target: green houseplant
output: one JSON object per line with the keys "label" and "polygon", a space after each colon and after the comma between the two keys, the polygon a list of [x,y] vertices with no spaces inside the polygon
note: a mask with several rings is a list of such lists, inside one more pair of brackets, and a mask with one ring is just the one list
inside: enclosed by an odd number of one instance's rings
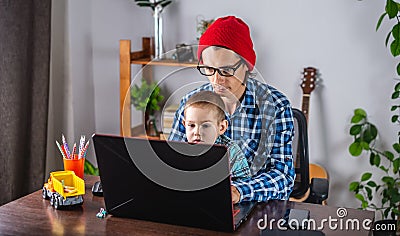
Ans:
{"label": "green houseplant", "polygon": [[[154,112],[160,109],[159,103],[165,98],[161,94],[161,90],[157,83],[155,82],[148,83],[145,79],[142,79],[140,88],[138,85],[134,85],[131,90],[131,104],[138,110],[144,112],[145,122],[144,120],[146,132],[148,132],[151,127],[156,131],[156,134],[151,135],[157,135],[157,128],[155,127],[155,123]],[[149,126],[150,122],[152,127]]]}
{"label": "green houseplant", "polygon": [[[360,181],[350,182],[349,189],[361,203],[361,208],[374,210],[380,212],[383,219],[399,219],[400,213],[399,205],[400,203],[400,174],[399,170],[400,164],[400,131],[392,145],[393,150],[381,150],[376,143],[379,133],[377,127],[368,120],[368,116],[365,110],[358,108],[354,112],[351,122],[350,135],[354,136],[354,140],[349,147],[350,154],[354,156],[359,156],[364,152],[369,153],[369,162],[371,166],[377,168],[383,172],[383,177],[378,181],[375,182],[371,172],[366,172],[362,174]],[[386,38],[386,46],[390,43],[390,52],[396,59],[400,54],[400,5],[392,0],[386,0],[385,11],[378,20],[376,30],[378,30],[383,20],[387,18],[394,23]],[[399,115],[400,111],[400,105],[398,101],[400,93],[400,83],[396,83],[391,97],[396,105],[391,105],[391,111],[396,113],[391,118],[391,122],[395,125],[400,125]],[[400,77],[400,62],[397,66],[397,73]],[[381,197],[379,205],[374,197]]]}
{"label": "green houseplant", "polygon": [[199,19],[198,17],[197,22],[196,30],[198,35],[197,37],[197,40],[199,40],[201,36],[206,30],[214,21],[214,19],[208,19],[210,20],[203,19]]}
{"label": "green houseplant", "polygon": [[93,175],[98,176],[99,174],[99,169],[94,166],[89,160],[85,159],[84,168],[84,174],[91,175]]}

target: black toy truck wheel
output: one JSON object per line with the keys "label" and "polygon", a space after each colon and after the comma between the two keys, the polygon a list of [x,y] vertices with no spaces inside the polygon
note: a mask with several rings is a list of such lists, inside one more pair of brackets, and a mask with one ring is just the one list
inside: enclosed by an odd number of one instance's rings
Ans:
{"label": "black toy truck wheel", "polygon": [[56,201],[55,198],[55,196],[53,195],[51,195],[50,200],[50,205],[53,206],[55,201]]}
{"label": "black toy truck wheel", "polygon": [[46,187],[45,189],[43,186],[42,191],[42,195],[43,199],[47,199],[48,198],[47,193]]}
{"label": "black toy truck wheel", "polygon": [[54,201],[54,207],[55,209],[59,209],[60,207],[59,203],[59,199],[57,198],[55,198]]}

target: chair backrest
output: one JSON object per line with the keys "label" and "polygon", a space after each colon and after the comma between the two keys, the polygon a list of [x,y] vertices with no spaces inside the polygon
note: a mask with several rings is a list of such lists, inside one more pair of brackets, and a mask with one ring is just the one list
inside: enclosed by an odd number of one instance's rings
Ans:
{"label": "chair backrest", "polygon": [[305,195],[308,190],[310,185],[309,174],[309,157],[308,142],[307,121],[302,111],[296,108],[292,108],[294,120],[294,135],[292,143],[293,153],[293,157],[295,168],[296,177],[294,187],[292,192],[290,196],[294,198],[299,198]]}

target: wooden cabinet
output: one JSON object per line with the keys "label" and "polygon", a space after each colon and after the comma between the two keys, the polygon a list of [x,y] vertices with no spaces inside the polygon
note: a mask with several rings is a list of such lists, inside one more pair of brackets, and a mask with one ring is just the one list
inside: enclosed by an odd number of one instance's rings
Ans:
{"label": "wooden cabinet", "polygon": [[197,62],[191,62],[183,63],[176,60],[169,59],[155,60],[151,60],[151,55],[155,53],[151,49],[151,42],[152,42],[151,38],[145,37],[142,40],[142,50],[131,52],[131,40],[120,40],[120,132],[122,136],[133,136],[144,135],[143,124],[141,127],[131,128],[131,114],[130,89],[131,80],[132,76],[131,71],[131,65],[134,64],[142,65],[143,67],[142,73],[144,78],[146,78],[149,82],[152,81],[152,66],[168,66],[189,67],[193,67],[197,66]]}

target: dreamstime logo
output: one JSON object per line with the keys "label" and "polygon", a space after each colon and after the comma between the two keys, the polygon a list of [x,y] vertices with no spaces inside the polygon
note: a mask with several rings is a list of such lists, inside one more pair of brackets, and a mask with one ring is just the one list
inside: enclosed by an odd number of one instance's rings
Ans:
{"label": "dreamstime logo", "polygon": [[336,213],[339,218],[343,218],[347,216],[347,214],[348,214],[346,209],[344,208],[338,208],[336,212]]}
{"label": "dreamstime logo", "polygon": [[276,222],[277,229],[282,230],[297,230],[301,229],[314,230],[322,230],[327,227],[331,230],[346,230],[344,231],[353,230],[357,230],[363,229],[367,231],[371,229],[372,224],[372,220],[368,219],[365,219],[361,221],[358,219],[343,219],[348,215],[347,208],[338,208],[336,212],[337,217],[328,216],[330,217],[321,219],[318,223],[315,219],[305,219],[301,220],[301,222],[297,219],[289,219],[288,221],[282,218],[278,220],[274,219],[268,220],[267,214],[264,215],[264,218],[259,219],[257,223],[257,227],[261,230],[267,229],[268,225],[271,231]]}

